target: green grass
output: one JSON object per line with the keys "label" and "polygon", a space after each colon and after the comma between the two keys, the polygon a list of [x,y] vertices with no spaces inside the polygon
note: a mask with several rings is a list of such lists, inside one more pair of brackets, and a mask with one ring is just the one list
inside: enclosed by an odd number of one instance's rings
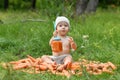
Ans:
{"label": "green grass", "polygon": [[[94,15],[92,14],[88,16],[89,15],[84,15],[77,18],[73,19],[69,17],[71,24],[71,28],[69,34],[69,35],[73,37],[78,46],[78,49],[72,55],[74,60],[78,60],[79,58],[83,58],[91,60],[101,61],[102,62],[106,62],[110,61],[114,63],[118,68],[112,75],[110,74],[106,74],[98,75],[96,76],[85,73],[81,76],[73,76],[68,80],[119,80],[120,78],[120,23],[119,25],[120,17],[120,12],[119,10],[111,11],[110,10],[106,11],[102,10],[98,10]],[[3,62],[9,62],[14,60],[18,60],[26,57],[27,54],[29,54],[36,58],[41,56],[45,54],[51,54],[51,49],[48,43],[49,43],[49,39],[51,38],[53,30],[53,26],[52,22],[54,21],[55,17],[46,17],[48,16],[42,14],[38,11],[39,12],[23,11],[8,11],[6,12],[0,12],[0,20],[3,22],[0,22],[0,63]],[[68,78],[56,75],[50,74],[51,73],[41,74],[32,74],[24,73],[19,71],[7,70],[0,67],[0,72],[1,70],[0,77],[1,75],[0,80],[65,80]],[[46,20],[42,22],[31,22],[33,21],[22,22],[27,19],[37,19]],[[86,41],[82,38],[84,34],[89,36],[89,37]],[[80,47],[84,45],[84,48]]]}

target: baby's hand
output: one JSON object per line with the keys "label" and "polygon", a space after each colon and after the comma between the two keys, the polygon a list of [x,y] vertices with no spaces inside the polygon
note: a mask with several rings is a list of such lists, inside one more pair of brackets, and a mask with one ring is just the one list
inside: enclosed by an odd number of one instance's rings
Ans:
{"label": "baby's hand", "polygon": [[77,46],[72,37],[70,37],[69,40],[72,51],[75,51],[77,47]]}
{"label": "baby's hand", "polygon": [[57,36],[58,33],[56,29],[53,33],[54,38],[56,36]]}

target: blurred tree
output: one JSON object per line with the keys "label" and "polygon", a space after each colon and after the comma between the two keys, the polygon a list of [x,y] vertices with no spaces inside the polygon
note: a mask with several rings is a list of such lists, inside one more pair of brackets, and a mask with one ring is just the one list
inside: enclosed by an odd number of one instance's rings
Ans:
{"label": "blurred tree", "polygon": [[35,9],[36,7],[36,0],[32,0],[32,9]]}
{"label": "blurred tree", "polygon": [[106,9],[110,7],[108,6],[114,6],[112,7],[120,6],[120,0],[99,0],[99,6],[103,8],[107,8]]}
{"label": "blurred tree", "polygon": [[88,13],[95,12],[97,8],[98,2],[99,4],[99,0],[77,0],[76,7],[76,15],[80,15],[84,13]]}
{"label": "blurred tree", "polygon": [[9,0],[4,0],[4,9],[7,9],[9,5]]}

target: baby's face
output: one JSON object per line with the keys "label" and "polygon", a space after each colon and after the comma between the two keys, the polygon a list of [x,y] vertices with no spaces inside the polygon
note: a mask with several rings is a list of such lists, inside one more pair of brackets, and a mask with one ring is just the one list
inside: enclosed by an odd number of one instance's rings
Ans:
{"label": "baby's face", "polygon": [[57,27],[57,31],[60,36],[66,36],[67,32],[68,34],[69,28],[69,27],[68,23],[64,22],[59,22],[61,23],[58,23]]}

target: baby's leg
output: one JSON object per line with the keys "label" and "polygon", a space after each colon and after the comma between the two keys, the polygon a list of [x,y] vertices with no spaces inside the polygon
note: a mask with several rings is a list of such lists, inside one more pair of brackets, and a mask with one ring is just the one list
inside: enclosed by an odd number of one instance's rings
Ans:
{"label": "baby's leg", "polygon": [[57,69],[59,71],[61,71],[65,69],[69,69],[71,66],[72,60],[72,56],[70,55],[68,56],[66,56],[63,61],[64,64],[59,66]]}
{"label": "baby's leg", "polygon": [[68,67],[66,66],[70,67],[69,66],[72,62],[72,56],[70,55],[68,56],[66,56],[64,60],[64,66]]}
{"label": "baby's leg", "polygon": [[[51,70],[55,70],[56,68],[56,62],[51,59],[53,58],[49,58],[51,57],[47,55],[43,55],[41,58],[44,64],[45,61],[45,65]],[[47,63],[47,64],[46,65],[46,63]]]}
{"label": "baby's leg", "polygon": [[54,64],[55,62],[47,55],[43,55],[41,58],[43,62],[49,63],[50,64]]}

